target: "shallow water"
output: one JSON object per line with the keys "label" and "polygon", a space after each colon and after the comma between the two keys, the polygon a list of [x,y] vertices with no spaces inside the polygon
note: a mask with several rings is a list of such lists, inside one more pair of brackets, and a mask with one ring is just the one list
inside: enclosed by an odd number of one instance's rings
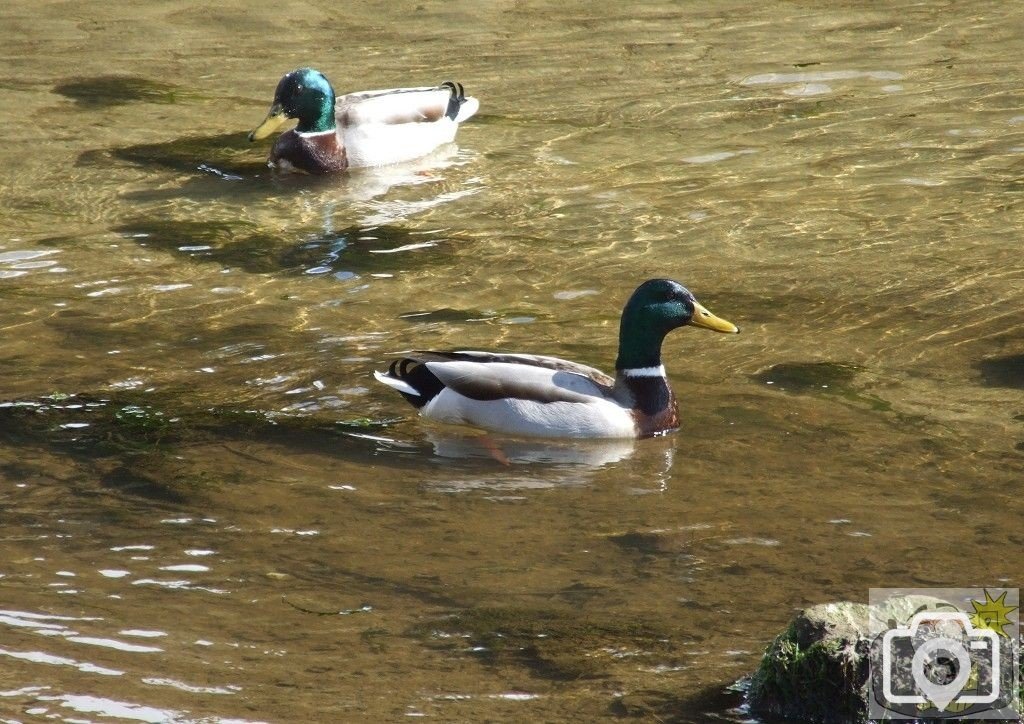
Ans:
{"label": "shallow water", "polygon": [[[449,720],[586,720],[608,716],[742,719],[726,686],[747,671],[797,607],[838,598],[866,599],[869,586],[1018,585],[1024,420],[1021,206],[1024,135],[1019,18],[1008,3],[718,4],[447,4],[219,3],[215,9],[187,2],[124,10],[89,3],[39,5],[15,0],[4,7],[0,232],[0,510],[0,711],[20,720],[378,720],[423,715]],[[683,280],[710,309],[744,328],[737,338],[684,329],[666,341],[666,364],[685,409],[686,428],[667,438],[631,443],[560,444],[499,439],[425,423],[369,374],[401,349],[457,346],[538,351],[611,367],[620,305],[638,282],[654,275]],[[262,118],[280,74],[306,63],[322,68],[340,91],[461,80],[483,105],[452,146],[411,165],[332,179],[274,178],[244,134]]]}

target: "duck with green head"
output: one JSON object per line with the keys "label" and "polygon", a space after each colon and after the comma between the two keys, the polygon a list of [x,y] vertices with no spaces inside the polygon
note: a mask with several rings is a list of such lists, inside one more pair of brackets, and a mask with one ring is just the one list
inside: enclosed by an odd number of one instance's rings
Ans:
{"label": "duck with green head", "polygon": [[425,417],[444,422],[464,424],[511,435],[575,438],[625,438],[648,437],[676,429],[679,425],[678,406],[661,360],[661,347],[666,334],[686,324],[725,333],[738,333],[738,327],[712,314],[680,283],[666,279],[652,279],[640,285],[628,300],[622,313],[615,376],[611,377],[591,367],[553,357],[472,351],[437,352],[415,351],[392,363],[387,373],[374,372],[377,380],[395,389]]}
{"label": "duck with green head", "polygon": [[436,87],[405,88],[351,93],[337,98],[331,85],[323,74],[313,68],[301,68],[285,75],[278,84],[270,110],[265,120],[249,134],[249,141],[262,140],[293,118],[298,121],[296,126],[278,137],[269,155],[268,165],[283,171],[302,171],[314,174],[332,173],[354,167],[379,166],[411,160],[426,155],[439,146],[454,140],[459,124],[475,114],[480,104],[475,98],[465,96],[462,85],[448,81]]}

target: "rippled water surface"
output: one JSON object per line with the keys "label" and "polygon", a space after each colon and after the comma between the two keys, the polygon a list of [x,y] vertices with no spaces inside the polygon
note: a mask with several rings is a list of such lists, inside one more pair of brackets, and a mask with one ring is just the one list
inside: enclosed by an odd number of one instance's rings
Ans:
{"label": "rippled water surface", "polygon": [[[375,721],[422,715],[444,720],[582,720],[627,715],[687,721],[743,718],[727,685],[756,666],[760,652],[799,606],[841,598],[866,599],[869,586],[1019,585],[1024,444],[1024,264],[1021,257],[1024,136],[1019,9],[1011,3],[635,3],[165,3],[136,5],[8,1],[0,13],[4,34],[0,72],[0,421],[0,709],[12,721]],[[684,329],[667,339],[665,361],[684,408],[685,428],[666,438],[630,443],[558,444],[500,439],[425,423],[369,374],[399,350],[426,347],[496,348],[549,353],[611,368],[620,306],[639,281],[657,275],[683,280],[710,309],[744,328],[737,338]],[[320,67],[341,91],[460,80],[482,103],[453,146],[411,165],[327,179],[275,178],[244,134],[263,117],[280,74],[304,64]]]}

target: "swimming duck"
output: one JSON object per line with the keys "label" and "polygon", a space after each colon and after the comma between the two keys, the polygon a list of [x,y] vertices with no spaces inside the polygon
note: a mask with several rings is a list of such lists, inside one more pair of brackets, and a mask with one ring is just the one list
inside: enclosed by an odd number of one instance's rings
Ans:
{"label": "swimming duck", "polygon": [[268,165],[286,171],[300,170],[313,174],[336,172],[352,167],[379,166],[410,160],[425,155],[440,145],[454,140],[459,124],[475,114],[480,104],[475,98],[465,96],[462,85],[448,81],[436,87],[405,88],[351,93],[336,99],[333,88],[324,75],[313,68],[301,68],[285,75],[278,84],[270,110],[265,120],[248,135],[250,142],[265,138],[290,119],[298,119],[298,125],[278,137],[269,155]]}
{"label": "swimming duck", "polygon": [[677,402],[668,382],[661,358],[661,345],[668,332],[688,324],[720,332],[738,333],[737,326],[712,314],[680,283],[667,279],[651,279],[638,286],[622,311],[615,377],[611,377],[591,367],[554,357],[474,351],[414,351],[392,363],[387,373],[373,372],[376,379],[397,391],[425,417],[444,422],[465,424],[507,434],[567,438],[642,438],[664,433],[679,427]]}

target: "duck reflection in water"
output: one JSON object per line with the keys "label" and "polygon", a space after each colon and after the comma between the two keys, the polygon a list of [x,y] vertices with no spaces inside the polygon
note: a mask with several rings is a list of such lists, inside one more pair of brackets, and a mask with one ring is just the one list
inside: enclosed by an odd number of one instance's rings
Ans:
{"label": "duck reflection in water", "polygon": [[668,477],[673,463],[676,438],[664,437],[648,440],[641,444],[632,439],[572,440],[509,437],[467,430],[430,428],[425,431],[425,441],[432,446],[434,456],[449,461],[463,461],[463,465],[452,465],[450,478],[443,484],[444,489],[454,491],[487,488],[519,490],[594,484],[600,474],[630,460],[632,465],[647,471],[651,486],[640,492],[654,492],[666,490]]}

